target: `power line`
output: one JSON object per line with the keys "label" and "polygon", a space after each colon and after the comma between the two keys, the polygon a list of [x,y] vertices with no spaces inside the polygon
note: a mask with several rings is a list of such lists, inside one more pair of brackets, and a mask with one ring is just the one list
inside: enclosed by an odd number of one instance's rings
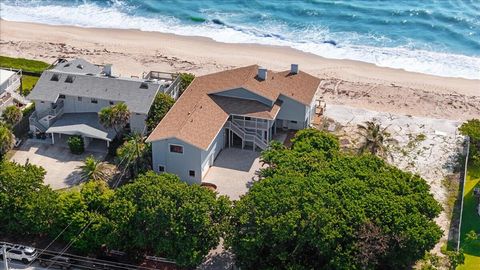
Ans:
{"label": "power line", "polygon": [[[62,251],[61,250],[60,256],[66,252],[70,247],[78,238],[90,225],[93,221],[91,217],[90,220],[81,230],[79,234],[72,239]],[[115,189],[118,185],[119,183],[126,171],[127,167],[126,166],[120,176],[117,180],[115,184],[113,185],[113,189]],[[100,207],[100,205],[98,205],[94,212],[97,212]],[[51,263],[51,265],[46,269],[48,270],[53,263]],[[124,157],[125,160],[128,157]],[[123,161],[123,160],[119,162],[122,163]]]}

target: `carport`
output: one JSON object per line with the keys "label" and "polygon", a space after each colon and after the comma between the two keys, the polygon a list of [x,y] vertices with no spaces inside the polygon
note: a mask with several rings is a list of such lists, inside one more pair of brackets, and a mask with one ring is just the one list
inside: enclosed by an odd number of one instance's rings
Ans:
{"label": "carport", "polygon": [[97,139],[105,141],[108,148],[110,142],[112,141],[115,136],[115,131],[112,129],[107,129],[100,124],[96,113],[65,113],[49,127],[46,133],[51,134],[52,144],[55,144],[55,134],[58,134],[61,138],[61,135],[81,135],[84,141],[85,146],[86,148],[92,139]]}

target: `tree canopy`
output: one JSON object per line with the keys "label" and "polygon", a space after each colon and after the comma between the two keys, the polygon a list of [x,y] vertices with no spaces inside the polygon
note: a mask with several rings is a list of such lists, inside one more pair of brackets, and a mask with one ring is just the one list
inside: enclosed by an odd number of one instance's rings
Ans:
{"label": "tree canopy", "polygon": [[45,233],[50,229],[55,220],[55,216],[58,211],[56,203],[57,194],[51,190],[48,186],[43,185],[43,180],[45,173],[44,169],[31,164],[22,165],[4,160],[0,162],[0,231],[7,233],[16,233],[20,232],[27,235]]}
{"label": "tree canopy", "polygon": [[195,185],[189,185],[179,180],[177,176],[169,174],[158,174],[151,172],[141,175],[132,183],[126,184],[117,189],[110,189],[105,181],[89,181],[83,184],[80,189],[73,189],[54,191],[43,184],[45,172],[42,168],[30,164],[22,165],[3,160],[0,164],[0,232],[13,235],[47,235],[53,238],[60,236],[59,240],[70,244],[75,251],[83,254],[96,253],[104,243],[110,248],[124,251],[131,256],[141,258],[144,254],[164,257],[176,261],[180,266],[191,267],[197,266],[212,248],[216,247],[224,233],[231,207],[230,201],[224,196],[217,197],[216,193],[206,188]]}
{"label": "tree canopy", "polygon": [[5,125],[1,123],[0,124],[0,159],[10,150],[11,150],[14,144],[15,137],[14,136],[10,129]]}
{"label": "tree canopy", "polygon": [[106,107],[99,111],[98,116],[99,114],[99,120],[102,125],[107,128],[113,128],[117,133],[126,126],[129,121],[130,117],[130,111],[125,103],[121,102],[111,106]]}
{"label": "tree canopy", "polygon": [[11,126],[13,126],[20,122],[23,116],[21,109],[14,105],[13,105],[6,107],[2,114],[2,117],[5,122],[6,123]]}
{"label": "tree canopy", "polygon": [[473,162],[480,164],[480,119],[471,119],[464,123],[463,123],[459,129],[461,134],[467,136],[469,136],[470,140],[470,161]]}
{"label": "tree canopy", "polygon": [[179,73],[180,79],[181,77],[180,88],[180,93],[183,93],[194,79],[195,77],[195,75],[191,73]]}
{"label": "tree canopy", "polygon": [[173,105],[175,101],[172,97],[162,92],[161,92],[157,94],[148,114],[146,122],[147,126],[149,132],[153,131],[170,109]]}
{"label": "tree canopy", "polygon": [[308,129],[299,132],[293,141],[293,146],[289,149],[277,143],[263,153],[261,158],[271,166],[262,172],[263,179],[253,185],[249,192],[238,201],[234,207],[231,226],[226,242],[232,249],[240,266],[247,269],[404,269],[413,264],[437,243],[443,233],[433,219],[440,213],[441,207],[430,193],[428,184],[421,178],[393,167],[373,155],[352,156],[338,152],[338,142],[336,138],[326,133]]}
{"label": "tree canopy", "polygon": [[217,198],[214,192],[197,185],[189,185],[179,180],[177,176],[166,174],[157,175],[153,171],[137,178],[134,183],[123,186],[118,189],[111,204],[111,218],[116,221],[115,227],[112,233],[115,240],[113,245],[123,250],[133,253],[145,252],[173,259],[181,266],[193,267],[199,264],[212,248],[216,247],[222,234],[225,221],[230,208],[229,200],[222,196]]}
{"label": "tree canopy", "polygon": [[464,123],[463,123],[459,129],[462,135],[469,136],[471,140],[476,141],[480,141],[480,119],[471,119]]}

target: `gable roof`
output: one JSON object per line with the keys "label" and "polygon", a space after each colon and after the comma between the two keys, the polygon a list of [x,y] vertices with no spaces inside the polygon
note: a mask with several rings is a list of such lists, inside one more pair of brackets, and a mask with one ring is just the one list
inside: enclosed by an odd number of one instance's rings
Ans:
{"label": "gable roof", "polygon": [[[280,109],[282,103],[277,100],[280,95],[289,97],[307,106],[311,104],[321,79],[303,72],[291,75],[289,71],[279,72],[268,71],[267,79],[262,81],[257,78],[258,65],[243,67],[202,76],[196,77],[147,139],[148,142],[171,138],[177,138],[206,151],[231,114],[244,115],[268,119],[275,119],[276,115]],[[269,106],[257,101],[215,95],[215,93],[238,88],[242,88],[271,100],[274,105]]]}
{"label": "gable roof", "polygon": [[[134,78],[126,78],[112,77],[100,75],[102,69],[82,59],[77,59],[69,62],[69,66],[65,67],[65,63],[60,63],[52,69],[44,71],[32,91],[27,97],[31,100],[39,100],[49,102],[56,102],[60,94],[90,98],[125,102],[130,111],[136,113],[147,114],[156,95],[163,83]],[[82,74],[77,70],[74,72],[68,72],[73,69],[78,69],[75,64],[83,64]],[[67,77],[71,81],[67,83]],[[96,74],[89,72],[97,72]]]}
{"label": "gable roof", "polygon": [[69,61],[61,62],[56,65],[53,69],[54,70],[62,72],[72,73],[87,74],[99,74],[102,72],[102,68],[99,66],[93,64],[81,58],[80,58]]}

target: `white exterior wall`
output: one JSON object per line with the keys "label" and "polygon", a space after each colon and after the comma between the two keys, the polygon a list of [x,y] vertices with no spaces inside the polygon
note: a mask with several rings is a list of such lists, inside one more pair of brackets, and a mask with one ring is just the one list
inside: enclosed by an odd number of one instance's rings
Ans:
{"label": "white exterior wall", "polygon": [[201,156],[202,166],[201,164],[202,172],[202,179],[208,171],[208,169],[212,166],[214,161],[222,149],[224,148],[225,144],[225,130],[222,128],[215,139],[214,140],[207,151],[203,151],[201,152]]}
{"label": "white exterior wall", "polygon": [[[78,96],[67,96],[63,99],[64,103],[64,113],[98,113],[102,108],[106,107],[111,106],[110,100],[97,99],[97,103],[92,103],[92,98],[83,97],[79,100]],[[143,114],[131,113],[130,120],[130,124],[131,130],[138,133],[145,134],[146,130],[146,126],[145,122],[147,115]],[[46,102],[42,103],[39,101],[35,101],[37,114],[51,109],[51,102]],[[119,102],[114,101],[114,105]]]}
{"label": "white exterior wall", "polygon": [[64,100],[64,113],[94,113],[99,112],[102,108],[110,106],[109,100],[105,100],[97,99],[98,103],[93,103],[91,98],[83,97],[82,96],[80,101],[78,96],[66,96]]}
{"label": "white exterior wall", "polygon": [[146,132],[146,123],[145,121],[147,117],[147,115],[143,114],[131,113],[130,120],[130,127],[132,131],[133,132],[143,134],[147,133]]}
{"label": "white exterior wall", "polygon": [[51,109],[52,103],[50,102],[43,102],[39,100],[35,100],[35,111],[38,113],[40,113]]}
{"label": "white exterior wall", "polygon": [[[282,95],[278,98],[283,101],[281,108],[276,118],[277,122],[277,127],[281,128],[283,126],[278,120],[285,120],[289,121],[287,127],[290,129],[299,130],[305,128],[307,125],[307,121],[310,110],[305,105],[290,98]],[[292,121],[296,121],[296,123],[290,122]]]}
{"label": "white exterior wall", "polygon": [[[201,184],[201,168],[202,160],[201,162],[202,150],[187,143],[174,138],[152,142],[152,162],[154,171],[159,172],[159,167],[160,165],[164,166],[166,172],[176,174],[184,181],[190,184]],[[183,146],[183,154],[177,153],[171,153],[169,150],[169,144],[179,145]],[[189,170],[195,170],[195,177],[189,176]]]}

